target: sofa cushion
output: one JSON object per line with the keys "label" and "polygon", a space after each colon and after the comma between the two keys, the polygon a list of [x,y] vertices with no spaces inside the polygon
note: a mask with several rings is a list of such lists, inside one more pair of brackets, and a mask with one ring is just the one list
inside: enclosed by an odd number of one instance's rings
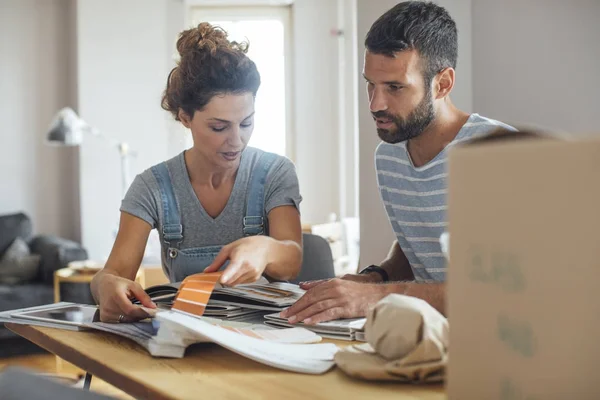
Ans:
{"label": "sofa cushion", "polygon": [[[4,311],[32,307],[52,303],[54,300],[54,290],[52,286],[37,283],[32,284],[16,285],[4,285],[0,284],[0,311]],[[0,323],[0,341],[8,337],[17,337]],[[4,345],[0,342],[0,348]]]}
{"label": "sofa cushion", "polygon": [[27,241],[29,240],[32,234],[32,224],[30,219],[23,213],[13,214],[0,216],[0,256],[3,254],[15,239],[15,238],[20,237]]}
{"label": "sofa cushion", "polygon": [[37,280],[52,285],[53,283],[54,272],[59,269],[66,267],[72,261],[84,260],[88,258],[85,249],[79,244],[70,240],[51,235],[37,235],[29,244],[32,253],[41,255],[42,257]]}
{"label": "sofa cushion", "polygon": [[54,290],[52,286],[38,283],[32,283],[34,284],[13,285],[0,285],[0,311],[5,311],[15,309],[19,309],[53,303],[54,299]]}
{"label": "sofa cushion", "polygon": [[0,283],[12,285],[31,281],[37,276],[41,258],[41,256],[31,254],[27,243],[18,236],[5,252],[0,259]]}

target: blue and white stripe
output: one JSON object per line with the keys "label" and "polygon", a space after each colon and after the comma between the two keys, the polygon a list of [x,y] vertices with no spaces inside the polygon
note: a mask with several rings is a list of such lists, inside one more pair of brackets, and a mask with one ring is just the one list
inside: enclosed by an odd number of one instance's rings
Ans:
{"label": "blue and white stripe", "polygon": [[406,148],[406,142],[396,144],[380,143],[376,151],[375,159],[379,189],[385,207],[399,244],[409,261],[417,281],[429,280],[446,281],[446,262],[438,240],[447,227],[447,172],[446,167],[447,149],[451,146],[488,133],[499,127],[510,129],[514,128],[501,122],[486,118],[476,114],[471,114],[468,120],[451,143],[431,161],[422,167],[414,167]]}

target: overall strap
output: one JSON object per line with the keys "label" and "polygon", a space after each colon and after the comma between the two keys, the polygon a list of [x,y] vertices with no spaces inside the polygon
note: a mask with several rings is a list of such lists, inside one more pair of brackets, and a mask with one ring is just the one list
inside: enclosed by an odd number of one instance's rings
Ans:
{"label": "overall strap", "polygon": [[163,209],[163,220],[162,237],[164,242],[168,244],[170,248],[178,248],[183,239],[183,230],[177,203],[173,189],[170,174],[164,162],[151,168],[152,171],[158,183],[161,196],[161,200]]}
{"label": "overall strap", "polygon": [[268,173],[277,156],[276,154],[265,152],[260,157],[251,174],[250,181],[250,187],[245,216],[243,220],[243,230],[244,236],[260,235],[265,233],[266,219],[266,215],[264,215],[264,208],[265,184]]}

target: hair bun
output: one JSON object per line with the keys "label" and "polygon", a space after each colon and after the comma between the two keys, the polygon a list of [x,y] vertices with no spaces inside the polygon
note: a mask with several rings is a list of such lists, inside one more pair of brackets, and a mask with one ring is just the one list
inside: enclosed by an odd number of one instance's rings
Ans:
{"label": "hair bun", "polygon": [[246,43],[238,44],[239,43],[229,41],[227,32],[218,26],[213,26],[207,22],[202,22],[196,27],[183,31],[180,35],[177,45],[177,50],[182,58],[187,54],[200,51],[207,51],[214,55],[218,48],[222,48],[241,51],[245,53],[248,47]]}
{"label": "hair bun", "polygon": [[244,42],[240,44],[228,40],[226,31],[205,22],[180,33],[177,42],[177,47],[180,57],[167,79],[167,84],[161,102],[161,107],[171,113],[177,121],[182,111],[192,118],[195,112],[203,109],[216,94],[245,93],[250,93],[255,97],[260,85],[260,76],[255,64],[247,55],[248,43]]}

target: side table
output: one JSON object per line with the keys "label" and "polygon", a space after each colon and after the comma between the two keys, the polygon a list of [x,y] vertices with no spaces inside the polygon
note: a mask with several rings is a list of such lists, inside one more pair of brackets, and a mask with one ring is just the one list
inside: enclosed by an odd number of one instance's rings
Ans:
{"label": "side table", "polygon": [[84,272],[69,268],[61,268],[63,269],[56,270],[54,274],[54,302],[60,302],[60,285],[67,282],[72,283],[82,283],[89,284],[97,271],[92,271],[92,270]]}
{"label": "side table", "polygon": [[[63,283],[80,283],[89,284],[98,271],[97,269],[75,269],[67,267],[54,272],[54,301],[57,302],[61,301],[60,286]],[[168,280],[162,271],[162,267],[158,266],[142,265],[138,271],[135,281],[139,283],[144,288],[159,284],[168,283]]]}

